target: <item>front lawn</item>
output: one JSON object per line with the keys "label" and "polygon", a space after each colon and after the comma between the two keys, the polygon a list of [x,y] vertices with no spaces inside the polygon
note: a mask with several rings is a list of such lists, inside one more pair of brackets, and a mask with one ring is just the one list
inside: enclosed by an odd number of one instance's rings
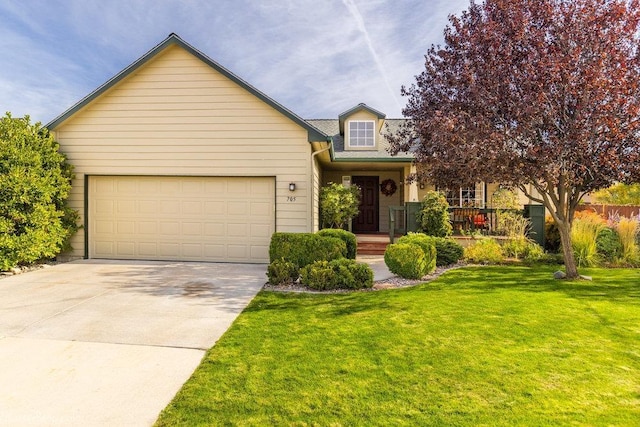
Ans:
{"label": "front lawn", "polygon": [[542,267],[479,267],[452,270],[433,282],[401,290],[320,295],[261,292],[216,345],[158,420],[158,426],[189,425],[256,425],[337,426],[440,425],[445,426],[512,425],[542,425],[637,426],[640,422],[640,270],[581,270],[595,281],[565,282],[551,279],[553,270]]}

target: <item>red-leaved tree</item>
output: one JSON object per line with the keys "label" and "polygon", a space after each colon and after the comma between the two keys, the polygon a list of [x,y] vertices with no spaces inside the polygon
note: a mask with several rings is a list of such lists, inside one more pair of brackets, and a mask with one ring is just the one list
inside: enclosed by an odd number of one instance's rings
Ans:
{"label": "red-leaved tree", "polygon": [[426,55],[425,69],[411,87],[401,89],[409,99],[403,113],[408,119],[405,127],[390,137],[391,152],[412,151],[422,171],[418,178],[449,186],[485,181],[507,183],[520,188],[531,200],[544,204],[560,231],[567,276],[574,279],[578,274],[571,243],[571,228],[575,210],[585,194],[616,182],[629,182],[640,179],[640,57],[639,46],[640,0],[487,0],[481,4],[473,4],[459,17],[452,16],[446,29],[444,47],[432,46]]}

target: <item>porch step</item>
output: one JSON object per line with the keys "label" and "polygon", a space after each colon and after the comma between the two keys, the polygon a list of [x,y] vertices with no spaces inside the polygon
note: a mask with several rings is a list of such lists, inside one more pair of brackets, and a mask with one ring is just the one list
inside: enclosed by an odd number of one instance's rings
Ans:
{"label": "porch step", "polygon": [[357,248],[357,255],[384,255],[386,248],[389,243],[388,238],[386,242],[382,241],[359,241]]}

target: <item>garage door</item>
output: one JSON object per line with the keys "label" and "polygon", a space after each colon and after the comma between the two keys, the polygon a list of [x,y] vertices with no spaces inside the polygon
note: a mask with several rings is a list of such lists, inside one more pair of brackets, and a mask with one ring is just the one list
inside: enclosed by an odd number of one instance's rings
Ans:
{"label": "garage door", "polygon": [[89,178],[88,203],[89,239],[89,258],[156,260],[212,261],[268,263],[268,248],[271,234],[275,231],[275,178],[164,177],[93,176]]}

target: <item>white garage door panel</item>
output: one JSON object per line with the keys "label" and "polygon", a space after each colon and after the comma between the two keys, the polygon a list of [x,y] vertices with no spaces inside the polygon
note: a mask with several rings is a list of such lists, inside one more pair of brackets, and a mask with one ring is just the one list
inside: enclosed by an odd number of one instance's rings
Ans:
{"label": "white garage door panel", "polygon": [[273,178],[170,177],[152,177],[101,176],[89,178],[89,258],[210,261],[245,262],[268,262],[268,248],[271,235],[275,229],[275,183]]}

